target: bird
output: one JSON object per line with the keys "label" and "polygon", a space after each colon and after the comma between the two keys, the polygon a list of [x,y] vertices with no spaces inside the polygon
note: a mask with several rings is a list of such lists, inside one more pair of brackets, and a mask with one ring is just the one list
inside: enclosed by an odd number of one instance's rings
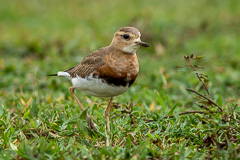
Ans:
{"label": "bird", "polygon": [[[138,59],[136,53],[137,49],[142,46],[147,47],[151,46],[147,43],[140,40],[141,34],[137,28],[133,27],[125,26],[116,31],[111,42],[108,46],[101,48],[91,53],[84,58],[80,63],[73,67],[69,69],[62,71],[58,71],[57,74],[51,74],[47,76],[54,76],[65,77],[71,81],[72,85],[69,89],[71,94],[80,107],[83,112],[85,109],[75,94],[75,89],[79,90],[83,92],[88,95],[98,97],[110,97],[109,102],[107,107],[105,111],[106,124],[106,128],[108,133],[110,132],[110,126],[109,117],[111,109],[111,104],[113,100],[113,97],[120,95],[124,93],[131,87],[138,75],[139,71],[139,66]],[[96,133],[96,129],[90,115],[86,113],[86,117],[88,121],[88,126],[90,130],[94,130]]]}

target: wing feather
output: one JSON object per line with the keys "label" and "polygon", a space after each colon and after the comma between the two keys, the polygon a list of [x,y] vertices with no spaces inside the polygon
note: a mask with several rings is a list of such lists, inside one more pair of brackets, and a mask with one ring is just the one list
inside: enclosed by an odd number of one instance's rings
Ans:
{"label": "wing feather", "polygon": [[95,71],[100,67],[106,64],[104,60],[104,56],[107,52],[107,47],[103,48],[102,48],[90,54],[83,59],[81,63],[76,66],[66,70],[64,71],[67,72],[71,75],[72,79],[73,78],[77,76],[77,75],[81,77],[85,77],[89,75]]}

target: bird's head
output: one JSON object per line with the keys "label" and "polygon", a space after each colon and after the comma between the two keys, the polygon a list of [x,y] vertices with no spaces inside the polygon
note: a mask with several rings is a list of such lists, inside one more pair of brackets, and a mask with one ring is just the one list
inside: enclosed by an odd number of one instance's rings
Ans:
{"label": "bird's head", "polygon": [[112,41],[110,45],[114,46],[117,49],[121,50],[126,53],[131,54],[137,53],[136,52],[136,50],[141,46],[145,47],[149,47],[149,44],[141,41],[140,36],[141,38],[141,34],[137,28],[131,27],[122,27],[115,33]]}

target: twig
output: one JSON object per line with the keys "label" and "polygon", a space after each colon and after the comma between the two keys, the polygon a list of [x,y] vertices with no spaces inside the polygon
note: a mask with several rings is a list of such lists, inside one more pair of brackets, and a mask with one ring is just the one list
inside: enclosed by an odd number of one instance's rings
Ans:
{"label": "twig", "polygon": [[193,103],[199,107],[208,111],[211,113],[215,113],[214,112],[210,110],[210,109],[203,105],[200,105],[196,103]]}
{"label": "twig", "polygon": [[194,93],[200,96],[205,99],[212,104],[216,106],[222,111],[224,110],[216,103],[212,100],[201,94],[194,90],[187,88],[186,89],[186,90]]}
{"label": "twig", "polygon": [[240,141],[240,139],[230,139],[230,141],[232,141],[236,142]]}
{"label": "twig", "polygon": [[[206,112],[202,111],[188,111],[180,113],[177,115],[182,115],[194,113],[207,114]],[[175,116],[173,115],[169,115],[167,116],[162,117],[164,118],[171,118]]]}
{"label": "twig", "polygon": [[211,113],[218,113],[222,111],[211,111],[210,109],[203,105],[200,105],[196,103],[193,103],[196,105],[203,109],[204,109],[210,112]]}
{"label": "twig", "polygon": [[[133,117],[137,119],[137,118],[134,114],[130,113],[132,112],[124,109],[120,111],[122,112],[120,113],[126,113]],[[116,115],[112,117],[113,119],[119,116],[123,116],[124,115],[120,115],[116,114]]]}
{"label": "twig", "polygon": [[[204,88],[206,91],[209,97],[210,98],[211,98],[210,94],[206,85],[202,80],[199,75],[196,71],[197,71],[193,65],[191,61],[192,58],[187,57],[189,56],[184,56],[184,58],[188,61],[189,65],[195,72],[197,76],[197,77],[202,84],[203,84]],[[193,55],[190,56],[193,57]]]}
{"label": "twig", "polygon": [[[203,114],[207,114],[207,112],[201,111],[185,111],[187,112],[182,112],[178,114],[179,116],[187,114],[196,113]],[[172,118],[175,116],[173,115],[169,115],[167,116],[162,117],[164,118]],[[143,119],[147,122],[146,123],[154,121],[153,119]]]}

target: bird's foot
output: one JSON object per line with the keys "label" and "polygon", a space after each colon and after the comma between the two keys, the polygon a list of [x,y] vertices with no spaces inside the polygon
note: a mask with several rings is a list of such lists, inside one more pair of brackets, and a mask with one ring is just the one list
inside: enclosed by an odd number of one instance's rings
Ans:
{"label": "bird's foot", "polygon": [[92,130],[96,133],[97,133],[97,131],[95,127],[95,123],[93,122],[91,117],[89,116],[87,116],[88,124],[89,129]]}

